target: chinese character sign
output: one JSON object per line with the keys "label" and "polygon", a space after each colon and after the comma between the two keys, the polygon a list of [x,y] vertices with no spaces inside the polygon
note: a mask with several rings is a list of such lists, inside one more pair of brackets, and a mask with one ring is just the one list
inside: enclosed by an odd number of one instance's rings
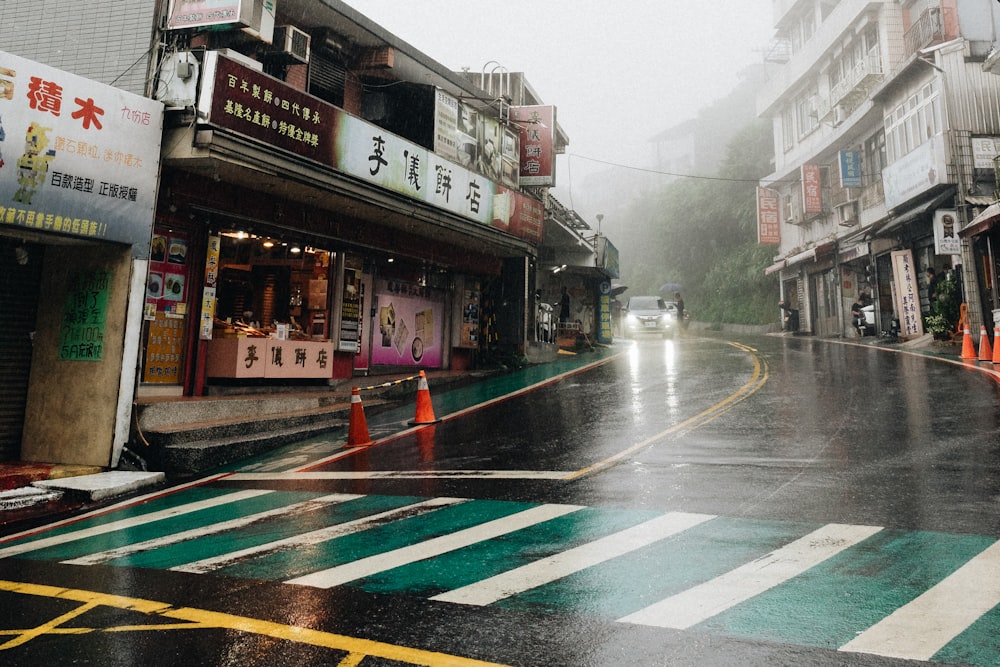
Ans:
{"label": "chinese character sign", "polygon": [[767,188],[757,187],[758,244],[780,245],[780,194],[775,190]]}
{"label": "chinese character sign", "polygon": [[857,151],[840,151],[839,158],[841,186],[845,188],[852,187],[862,187],[862,179],[860,163],[860,153]]}
{"label": "chinese character sign", "polygon": [[801,168],[802,189],[803,197],[803,212],[807,215],[819,213],[823,212],[821,174],[819,166],[814,164],[804,164]]}
{"label": "chinese character sign", "polygon": [[920,310],[919,291],[916,268],[914,264],[912,250],[893,251],[891,255],[895,288],[896,311],[900,322],[900,335],[903,339],[923,336],[923,327]]}
{"label": "chinese character sign", "polygon": [[961,242],[957,232],[957,211],[945,209],[935,211],[933,226],[935,245],[935,255],[956,255],[961,254]]}
{"label": "chinese character sign", "polygon": [[161,103],[0,51],[0,225],[129,244],[135,257],[146,258],[149,254],[159,162],[163,109]]}
{"label": "chinese character sign", "polygon": [[69,276],[68,282],[70,289],[64,305],[62,324],[60,330],[59,359],[71,361],[100,361],[103,356],[103,339],[106,327],[108,297],[112,276],[111,272],[104,270],[77,271]]}
{"label": "chinese character sign", "polygon": [[521,185],[540,186],[555,186],[555,132],[556,114],[554,106],[536,106],[510,107],[510,119],[519,127],[520,139],[520,171],[519,180]]}

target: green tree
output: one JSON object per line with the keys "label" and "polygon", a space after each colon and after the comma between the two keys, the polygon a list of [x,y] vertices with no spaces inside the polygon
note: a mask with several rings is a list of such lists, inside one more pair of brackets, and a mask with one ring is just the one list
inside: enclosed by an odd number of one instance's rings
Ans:
{"label": "green tree", "polygon": [[761,121],[754,121],[743,129],[728,145],[725,158],[716,177],[683,178],[658,189],[631,205],[628,216],[632,230],[621,248],[624,281],[629,285],[629,294],[656,293],[665,282],[678,283],[684,285],[686,305],[695,318],[702,321],[740,323],[766,323],[775,319],[776,278],[764,276],[764,270],[772,261],[774,247],[758,245],[756,238],[756,206],[755,189],[759,179],[771,171],[771,126]]}

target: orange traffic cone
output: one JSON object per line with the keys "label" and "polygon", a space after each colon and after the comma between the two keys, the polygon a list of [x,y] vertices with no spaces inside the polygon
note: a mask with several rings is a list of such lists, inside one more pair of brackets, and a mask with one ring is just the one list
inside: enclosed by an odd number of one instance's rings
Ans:
{"label": "orange traffic cone", "polygon": [[1000,364],[1000,326],[995,326],[994,332],[993,347],[993,351],[992,364]]}
{"label": "orange traffic cone", "polygon": [[409,425],[419,425],[436,423],[441,420],[435,418],[426,377],[425,372],[421,369],[418,387],[416,405],[416,413],[415,418]]}
{"label": "orange traffic cone", "polygon": [[371,445],[374,441],[370,437],[358,387],[353,387],[352,390],[348,440],[348,445],[358,447]]}
{"label": "orange traffic cone", "polygon": [[993,354],[988,333],[984,325],[981,325],[979,355],[978,359],[981,361],[985,361],[992,362]]}
{"label": "orange traffic cone", "polygon": [[961,359],[978,359],[971,337],[971,333],[967,324],[966,323],[963,333],[963,345],[961,355]]}

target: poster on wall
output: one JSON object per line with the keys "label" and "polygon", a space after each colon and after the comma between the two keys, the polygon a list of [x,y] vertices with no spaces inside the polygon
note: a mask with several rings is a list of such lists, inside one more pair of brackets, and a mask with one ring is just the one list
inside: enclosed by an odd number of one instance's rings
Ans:
{"label": "poster on wall", "polygon": [[936,255],[957,255],[961,253],[961,241],[957,233],[957,212],[953,210],[946,210],[942,209],[934,212],[933,227]]}
{"label": "poster on wall", "polygon": [[344,288],[342,298],[340,331],[338,345],[338,349],[342,351],[358,353],[360,349],[361,311],[361,300],[362,288],[359,270],[347,268],[344,272]]}
{"label": "poster on wall", "polygon": [[175,232],[169,233],[154,233],[151,240],[149,270],[146,287],[146,306],[155,306],[156,311],[180,315],[186,314],[186,306],[187,288],[186,284],[188,240],[186,236]]}
{"label": "poster on wall", "polygon": [[372,332],[374,336],[371,359],[373,364],[431,367],[440,367],[442,360],[443,301],[432,297],[430,290],[419,285],[398,281],[378,281],[377,287],[376,331]]}
{"label": "poster on wall", "polygon": [[103,357],[103,345],[106,328],[108,298],[112,276],[110,271],[97,269],[88,271],[75,271],[69,275],[67,283],[70,287],[64,305],[62,323],[60,327],[59,359],[70,361],[100,361]]}

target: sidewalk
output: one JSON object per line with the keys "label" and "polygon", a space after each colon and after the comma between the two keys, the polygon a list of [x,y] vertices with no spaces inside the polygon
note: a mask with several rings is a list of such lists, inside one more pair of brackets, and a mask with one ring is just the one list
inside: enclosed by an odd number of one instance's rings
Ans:
{"label": "sidewalk", "polygon": [[[365,406],[400,404],[415,397],[417,371],[342,379],[332,387],[317,387],[307,392],[260,388],[254,393],[204,397],[154,397],[137,400],[137,408],[152,407],[160,430],[172,437],[184,432],[209,433],[216,439],[210,445],[221,445],[221,449],[241,450],[229,453],[229,457],[241,455],[247,443],[255,440],[250,424],[275,429],[283,422],[296,423],[308,418],[311,426],[287,429],[281,435],[286,439],[304,438],[317,429],[347,429],[353,387],[361,388]],[[149,492],[167,485],[167,473],[141,470],[107,470],[101,467],[15,461],[0,463],[0,536],[12,534],[53,521],[64,519],[143,492]],[[454,371],[433,370],[424,372],[430,385],[439,389],[471,383],[500,372],[487,370]],[[247,409],[248,402],[256,405],[273,404],[281,406],[265,416],[259,409]],[[226,428],[240,432],[231,439],[241,441],[237,446],[217,434]],[[262,436],[258,449],[274,446]]]}

